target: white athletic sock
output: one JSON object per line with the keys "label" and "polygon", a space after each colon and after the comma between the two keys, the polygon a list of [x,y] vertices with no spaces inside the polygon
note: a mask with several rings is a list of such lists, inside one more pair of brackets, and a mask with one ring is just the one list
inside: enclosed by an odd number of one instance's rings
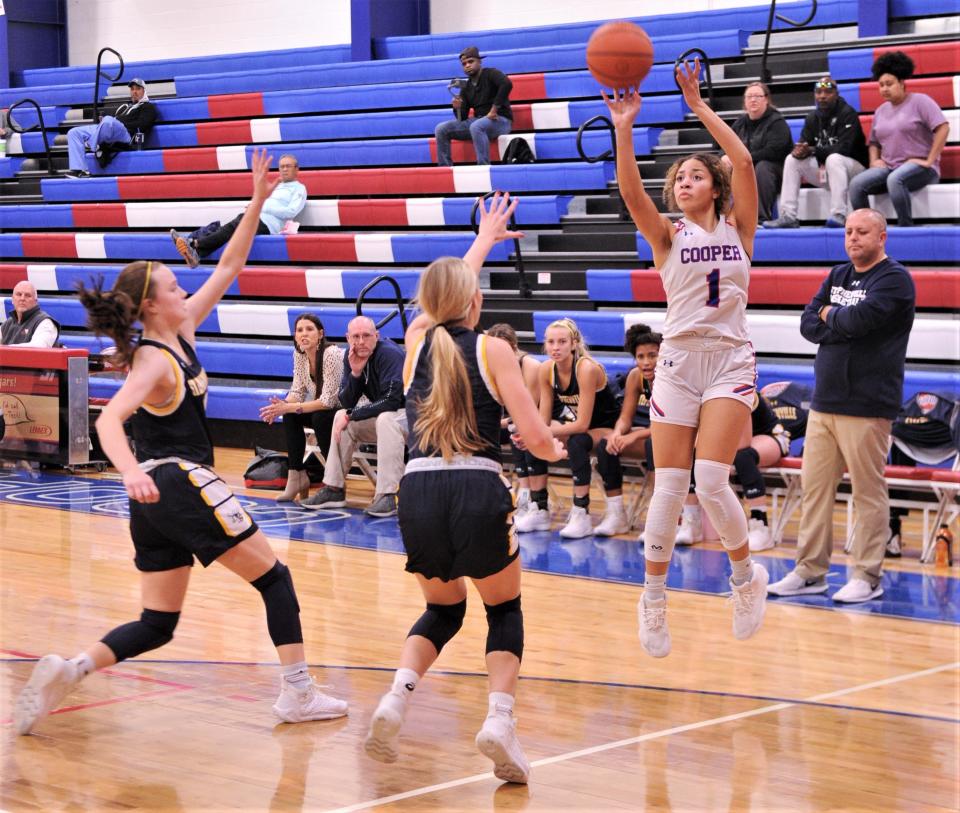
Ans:
{"label": "white athletic sock", "polygon": [[95,670],[95,666],[93,660],[86,652],[79,654],[69,661],[76,665],[80,678],[83,678]]}
{"label": "white athletic sock", "polygon": [[281,667],[284,680],[296,689],[301,690],[305,689],[310,683],[310,675],[308,669],[307,661],[302,661],[293,664],[285,665]]}
{"label": "white athletic sock", "polygon": [[502,692],[489,692],[488,716],[493,716],[499,714],[503,714],[512,715],[515,699],[512,695]]}
{"label": "white athletic sock", "polygon": [[732,581],[735,586],[740,586],[750,581],[752,577],[752,560],[749,555],[745,558],[738,561],[731,560],[732,574]]}
{"label": "white athletic sock", "polygon": [[644,586],[647,602],[665,600],[665,590],[666,574],[658,575],[653,575],[648,572],[645,576]]}
{"label": "white athletic sock", "polygon": [[412,694],[416,687],[420,677],[416,671],[408,668],[401,668],[396,671],[392,686],[392,691],[407,698]]}
{"label": "white athletic sock", "polygon": [[623,498],[621,494],[617,496],[606,496],[606,504],[607,510],[619,510],[622,506]]}

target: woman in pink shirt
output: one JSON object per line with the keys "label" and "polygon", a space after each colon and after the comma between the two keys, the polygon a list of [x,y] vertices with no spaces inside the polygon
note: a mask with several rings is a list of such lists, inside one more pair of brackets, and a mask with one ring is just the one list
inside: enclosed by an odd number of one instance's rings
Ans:
{"label": "woman in pink shirt", "polygon": [[872,65],[872,76],[877,80],[880,95],[886,100],[875,112],[869,142],[869,168],[851,181],[849,191],[853,210],[869,207],[868,194],[889,192],[899,226],[913,226],[910,193],[940,180],[940,155],[947,139],[949,126],[937,103],[925,94],[906,91],[906,80],[912,76],[915,68],[912,59],[901,51],[883,53]]}

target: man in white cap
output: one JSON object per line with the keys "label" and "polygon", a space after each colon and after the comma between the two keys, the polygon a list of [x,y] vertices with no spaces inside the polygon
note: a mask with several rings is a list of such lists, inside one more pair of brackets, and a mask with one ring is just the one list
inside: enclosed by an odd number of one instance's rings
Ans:
{"label": "man in white cap", "polygon": [[[102,156],[102,151],[113,152],[131,143],[133,135],[140,132],[145,139],[153,126],[157,117],[156,105],[149,100],[144,81],[139,78],[133,78],[127,83],[130,90],[130,103],[122,105],[116,110],[116,116],[104,116],[100,123],[75,127],[68,132],[69,170],[67,176],[75,178],[88,177],[85,153],[88,147]],[[103,167],[109,162],[110,155],[100,159]]]}

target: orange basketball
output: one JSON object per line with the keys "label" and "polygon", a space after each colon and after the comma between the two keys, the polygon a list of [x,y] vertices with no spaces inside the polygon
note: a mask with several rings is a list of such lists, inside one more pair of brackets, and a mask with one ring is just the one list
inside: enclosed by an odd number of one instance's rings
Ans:
{"label": "orange basketball", "polygon": [[643,29],[631,22],[609,22],[595,29],[587,44],[586,55],[587,66],[594,78],[605,88],[622,89],[639,86],[653,64],[653,47],[650,39]]}

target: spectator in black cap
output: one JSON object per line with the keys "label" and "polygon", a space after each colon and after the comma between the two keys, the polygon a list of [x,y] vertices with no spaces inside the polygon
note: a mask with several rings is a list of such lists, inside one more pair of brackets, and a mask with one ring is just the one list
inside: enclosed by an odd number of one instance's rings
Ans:
{"label": "spectator in black cap", "polygon": [[131,143],[135,134],[139,132],[145,139],[154,125],[157,115],[156,105],[149,100],[144,81],[139,78],[133,78],[127,83],[130,90],[130,103],[121,105],[114,116],[104,116],[98,124],[86,125],[73,128],[68,134],[69,169],[67,176],[76,178],[88,176],[85,153],[88,146],[96,153],[102,167],[106,166],[118,150],[127,148]]}
{"label": "spectator in black cap", "polygon": [[509,94],[512,89],[512,81],[498,69],[481,67],[481,56],[477,47],[469,46],[460,53],[459,58],[467,78],[459,94],[453,100],[454,119],[441,122],[435,129],[438,165],[443,166],[452,166],[450,139],[473,140],[478,165],[489,165],[489,141],[510,132],[512,124],[512,112],[509,101]]}

